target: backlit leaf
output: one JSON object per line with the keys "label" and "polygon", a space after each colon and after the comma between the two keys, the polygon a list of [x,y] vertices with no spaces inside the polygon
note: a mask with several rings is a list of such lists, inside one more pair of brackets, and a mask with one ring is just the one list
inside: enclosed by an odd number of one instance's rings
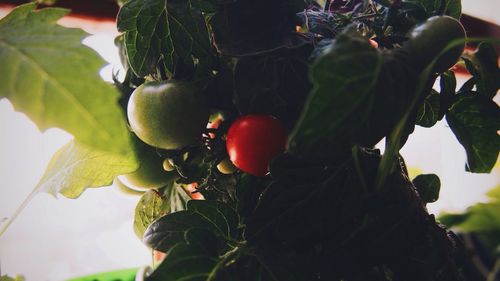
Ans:
{"label": "backlit leaf", "polygon": [[126,154],[130,147],[129,133],[126,124],[124,113],[118,104],[119,94],[113,86],[103,81],[99,75],[99,69],[106,63],[96,52],[80,43],[87,34],[79,29],[67,28],[57,25],[56,21],[69,12],[65,9],[49,8],[35,11],[36,4],[30,3],[18,7],[0,21],[0,93],[0,98],[7,98],[13,104],[15,109],[26,114],[43,130],[53,127],[58,127],[71,133],[79,143],[98,150]]}

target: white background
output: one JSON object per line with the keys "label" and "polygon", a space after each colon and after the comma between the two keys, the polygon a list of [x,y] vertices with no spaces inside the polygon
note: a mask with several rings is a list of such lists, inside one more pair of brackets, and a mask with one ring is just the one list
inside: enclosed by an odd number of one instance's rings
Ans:
{"label": "white background", "polygon": [[[37,195],[24,210],[0,239],[0,274],[22,274],[30,281],[57,280],[109,270],[142,266],[151,262],[151,252],[135,237],[132,227],[133,212],[138,197],[123,194],[113,187],[87,190],[77,201],[62,197],[57,199],[47,194]],[[42,133],[22,114],[14,112],[9,102],[5,99],[0,101],[0,219],[11,216],[24,199],[36,185],[53,153],[70,139],[69,135],[57,129],[51,129]],[[430,129],[418,128],[402,152],[409,166],[424,173],[437,173],[443,182],[440,200],[428,207],[435,214],[443,210],[459,211],[476,202],[486,200],[484,193],[500,183],[500,172],[498,166],[490,176],[464,173],[465,153],[445,123],[441,123]],[[97,23],[65,20],[64,25],[83,25],[87,31],[96,35],[85,40],[113,65],[103,69],[102,74],[109,79],[111,71],[120,63],[112,39],[117,34],[113,23]],[[464,12],[500,24],[500,0],[463,0]],[[7,11],[0,10],[0,17]]]}

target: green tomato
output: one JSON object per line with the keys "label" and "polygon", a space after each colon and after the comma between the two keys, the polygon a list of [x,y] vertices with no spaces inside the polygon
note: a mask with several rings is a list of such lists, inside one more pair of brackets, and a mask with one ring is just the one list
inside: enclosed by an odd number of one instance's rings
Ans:
{"label": "green tomato", "polygon": [[118,176],[118,180],[127,186],[134,189],[151,189],[163,187],[175,178],[176,174],[175,172],[168,172],[164,170],[163,165],[164,160],[155,153],[154,149],[148,148],[140,148],[138,152],[138,158],[140,165],[138,169],[134,172]]}
{"label": "green tomato", "polygon": [[163,164],[163,169],[168,172],[176,170],[175,169],[175,167],[172,161],[172,160],[167,158],[167,159],[164,160],[162,166]]}
{"label": "green tomato", "polygon": [[179,149],[196,142],[200,139],[208,121],[209,111],[206,101],[203,95],[197,91],[195,87],[187,82],[178,81],[174,81],[164,82],[148,82],[138,87],[132,94],[128,103],[127,110],[127,114],[130,125],[133,131],[141,140],[150,145],[159,148],[171,150],[175,149]]}
{"label": "green tomato", "polygon": [[237,167],[231,162],[229,158],[226,158],[220,162],[217,166],[217,169],[223,174],[230,174],[234,173],[237,169]]}
{"label": "green tomato", "polygon": [[448,44],[457,39],[464,39],[463,43],[448,50],[440,56],[435,65],[434,70],[440,73],[446,71],[456,63],[462,54],[465,47],[465,31],[461,23],[457,20],[448,16],[435,16],[426,20],[425,22],[411,30],[409,34],[409,40],[406,42],[405,47],[410,49],[410,53],[414,55],[417,62],[426,63],[430,62],[444,50]]}

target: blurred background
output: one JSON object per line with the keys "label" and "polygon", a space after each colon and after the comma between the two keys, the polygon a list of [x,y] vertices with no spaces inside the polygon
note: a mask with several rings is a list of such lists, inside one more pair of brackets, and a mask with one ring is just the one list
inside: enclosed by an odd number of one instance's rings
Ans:
{"label": "blurred background", "polygon": [[[37,195],[22,212],[0,239],[0,275],[6,274],[11,275],[22,274],[29,280],[63,280],[67,278],[104,271],[141,266],[151,264],[152,254],[135,235],[133,229],[133,219],[134,209],[139,197],[121,193],[115,186],[88,190],[77,200],[54,197],[48,194]],[[491,174],[471,174],[465,172],[465,152],[443,121],[429,129],[418,127],[402,151],[413,176],[420,173],[435,173],[440,176],[442,185],[439,202],[427,205],[431,213],[438,214],[444,211],[459,212],[476,203],[487,201],[486,192],[500,184],[500,168],[498,164]],[[72,137],[59,129],[51,129],[41,133],[25,115],[15,112],[8,100],[2,99],[0,106],[0,222],[11,216],[36,185],[53,153]],[[101,74],[104,79],[110,81],[112,72],[120,72],[121,66],[113,40],[117,33],[113,18],[118,8],[110,2],[102,1],[104,9],[97,11],[89,19],[89,8],[83,4],[81,8],[86,15],[74,14],[61,20],[62,25],[82,28],[92,35],[83,41],[102,55],[109,64],[102,69]],[[468,21],[480,19],[494,25],[500,25],[500,0],[462,0],[464,14],[468,15]],[[0,1],[0,19],[11,10],[15,1]],[[459,86],[466,80],[467,76],[463,74],[457,77]],[[80,1],[87,4],[93,1]],[[470,28],[479,28],[475,24]]]}

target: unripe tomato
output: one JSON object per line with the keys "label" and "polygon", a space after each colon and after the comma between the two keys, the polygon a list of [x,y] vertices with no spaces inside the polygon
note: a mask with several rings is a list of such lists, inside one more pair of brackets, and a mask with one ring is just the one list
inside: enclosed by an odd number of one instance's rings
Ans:
{"label": "unripe tomato", "polygon": [[168,159],[164,159],[163,164],[163,169],[168,172],[174,171],[175,170],[175,166],[173,165],[172,160],[167,158]]}
{"label": "unripe tomato", "polygon": [[133,131],[141,140],[150,145],[158,148],[167,149],[179,149],[195,142],[200,139],[208,121],[209,111],[205,98],[189,83],[175,80],[166,82],[148,82],[138,87],[132,94],[128,103],[127,114],[130,125]]}
{"label": "unripe tomato", "polygon": [[268,165],[273,158],[284,151],[286,146],[287,136],[284,126],[278,119],[268,115],[247,115],[239,118],[232,123],[228,131],[226,143],[227,152],[231,161],[237,167],[243,171],[256,176],[265,176],[268,172]]}
{"label": "unripe tomato", "polygon": [[227,158],[226,158],[220,162],[217,166],[217,169],[223,174],[230,174],[234,173],[237,169],[237,167]]}
{"label": "unripe tomato", "polygon": [[[411,53],[416,56],[416,61],[429,62],[441,53],[448,44],[457,39],[465,39],[466,34],[462,24],[457,20],[448,16],[435,16],[428,19],[420,25],[411,30],[409,34],[409,40],[405,43],[405,47],[410,49]],[[434,67],[435,71],[440,73],[445,71],[452,67],[457,62],[465,47],[465,41],[459,45],[448,50],[438,58]]]}
{"label": "unripe tomato", "polygon": [[140,166],[137,170],[131,173],[120,175],[118,178],[122,183],[131,188],[138,189],[150,189],[163,187],[165,185],[175,177],[175,172],[168,172],[163,169],[163,159],[158,156],[153,150],[141,150],[138,155]]}

